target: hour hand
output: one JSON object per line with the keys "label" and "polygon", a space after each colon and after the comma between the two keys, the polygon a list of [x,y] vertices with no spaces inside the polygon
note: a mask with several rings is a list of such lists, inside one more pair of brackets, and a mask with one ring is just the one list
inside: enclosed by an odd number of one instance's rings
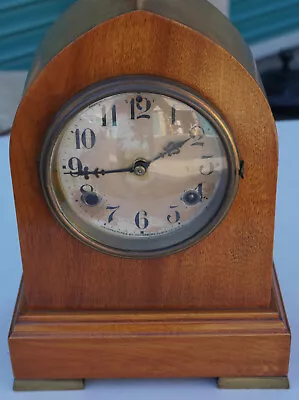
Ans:
{"label": "hour hand", "polygon": [[85,167],[70,171],[71,172],[66,172],[63,174],[70,175],[73,177],[77,177],[82,176],[87,180],[88,180],[90,175],[94,175],[96,178],[100,178],[100,176],[103,176],[107,174],[117,173],[130,172],[130,173],[134,172],[134,168],[132,165],[131,167],[119,169],[107,170],[97,168],[92,171],[89,170],[89,167]]}
{"label": "hour hand", "polygon": [[68,172],[64,172],[64,175],[69,175],[73,177],[78,177],[82,176],[87,180],[88,180],[90,175],[95,175],[98,179],[99,177],[100,172],[98,168],[92,171],[89,170],[89,167],[85,166],[85,167],[80,166],[82,167],[80,167],[76,169],[72,169]]}
{"label": "hour hand", "polygon": [[[101,176],[108,174],[117,173],[130,172],[130,173],[134,172],[134,168],[131,166],[132,167],[118,169],[110,170],[103,170],[103,169],[98,171],[98,174],[103,175]],[[99,177],[98,175],[97,177]]]}

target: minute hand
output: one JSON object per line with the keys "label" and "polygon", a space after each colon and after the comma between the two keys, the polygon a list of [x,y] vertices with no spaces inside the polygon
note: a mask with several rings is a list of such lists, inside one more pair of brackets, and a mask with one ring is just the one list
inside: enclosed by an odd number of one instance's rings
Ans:
{"label": "minute hand", "polygon": [[[190,136],[189,138],[182,141],[173,142],[173,141],[169,142],[168,144],[164,146],[163,151],[164,152],[159,153],[156,157],[149,161],[141,160],[141,164],[146,170],[152,162],[164,157],[164,156],[168,155],[169,157],[176,154],[179,154],[181,150],[180,150],[182,146],[192,138]],[[111,173],[127,172],[131,172],[131,173],[135,172],[135,169],[137,162],[135,162],[132,167],[128,168],[112,170],[110,170],[104,171],[106,170],[99,171],[99,174],[103,175]]]}
{"label": "minute hand", "polygon": [[173,142],[173,141],[170,142],[164,146],[163,151],[156,156],[156,157],[151,160],[151,162],[155,161],[161,158],[164,158],[166,155],[170,157],[171,156],[177,154],[179,154],[182,146],[192,138],[190,136],[189,138],[182,141]]}

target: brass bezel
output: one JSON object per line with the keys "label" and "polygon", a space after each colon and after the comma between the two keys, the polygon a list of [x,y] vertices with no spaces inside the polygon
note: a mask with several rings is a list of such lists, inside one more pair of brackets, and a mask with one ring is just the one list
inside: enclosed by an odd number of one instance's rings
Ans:
{"label": "brass bezel", "polygon": [[[130,75],[110,79],[90,86],[70,100],[57,115],[52,125],[46,133],[40,159],[40,179],[45,198],[50,208],[57,219],[67,231],[82,242],[107,254],[129,258],[152,258],[170,255],[192,246],[210,234],[223,220],[232,205],[238,190],[239,180],[240,161],[237,148],[230,129],[217,111],[205,100],[190,88],[170,80],[149,76],[134,76]],[[207,118],[214,126],[225,148],[229,169],[228,183],[225,196],[217,211],[202,229],[181,242],[172,245],[150,250],[126,249],[104,244],[98,238],[101,234],[94,236],[77,227],[79,220],[66,204],[63,209],[57,197],[57,193],[53,188],[52,170],[51,168],[54,148],[63,128],[73,116],[89,105],[105,97],[126,92],[150,92],[171,97],[187,104]],[[71,221],[67,215],[72,215]]]}

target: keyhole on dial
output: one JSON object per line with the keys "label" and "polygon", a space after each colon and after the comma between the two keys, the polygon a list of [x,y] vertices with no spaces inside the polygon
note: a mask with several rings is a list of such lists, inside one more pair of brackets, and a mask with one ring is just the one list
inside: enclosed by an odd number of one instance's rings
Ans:
{"label": "keyhole on dial", "polygon": [[97,206],[95,205],[99,204],[100,200],[97,194],[95,193],[87,193],[86,191],[86,193],[82,195],[82,199],[85,204],[89,206]]}
{"label": "keyhole on dial", "polygon": [[80,189],[80,190],[82,194],[81,198],[82,202],[89,206],[95,206],[100,203],[101,199],[101,197],[96,193],[91,185],[83,185]]}
{"label": "keyhole on dial", "polygon": [[189,191],[185,192],[182,198],[182,199],[187,206],[192,206],[197,204],[200,202],[202,202],[202,193],[199,192],[195,190],[187,190]]}

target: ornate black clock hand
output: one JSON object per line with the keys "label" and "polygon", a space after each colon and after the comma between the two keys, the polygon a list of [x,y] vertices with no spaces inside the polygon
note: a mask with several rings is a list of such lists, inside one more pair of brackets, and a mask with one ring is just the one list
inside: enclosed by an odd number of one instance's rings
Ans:
{"label": "ornate black clock hand", "polygon": [[99,175],[103,175],[115,173],[121,173],[125,172],[134,173],[139,176],[140,176],[144,175],[147,169],[150,164],[151,163],[143,159],[138,159],[133,163],[131,167],[117,169],[111,170],[101,170],[99,171],[97,167],[97,172],[96,176],[99,177]]}
{"label": "ornate black clock hand", "polygon": [[88,180],[90,175],[94,175],[97,178],[99,178],[101,174],[103,176],[107,174],[129,172],[131,173],[135,171],[134,166],[132,166],[128,168],[117,169],[111,170],[103,170],[105,169],[100,170],[97,167],[94,171],[89,171],[89,167],[86,166],[75,171],[66,172],[63,174],[67,175],[71,175],[73,177],[77,177],[82,176],[87,180]]}
{"label": "ornate black clock hand", "polygon": [[164,146],[163,151],[156,156],[156,157],[151,160],[151,162],[155,161],[161,158],[164,158],[166,155],[170,157],[173,155],[178,154],[180,153],[181,149],[185,143],[192,139],[190,136],[189,138],[182,141],[173,142],[173,141],[170,142]]}
{"label": "ornate black clock hand", "polygon": [[[128,168],[123,168],[111,170],[103,170],[103,169],[99,171],[98,170],[98,174],[103,175],[101,176],[108,174],[117,173],[130,172],[130,173],[134,172],[134,168],[132,166]],[[99,177],[98,175],[97,177]]]}
{"label": "ornate black clock hand", "polygon": [[82,176],[87,180],[89,179],[89,175],[94,175],[97,177],[99,177],[99,169],[97,168],[93,171],[89,171],[89,167],[86,166],[84,167],[81,166],[75,170],[72,170],[68,172],[64,172],[64,175],[69,175],[73,177],[77,177]]}
{"label": "ornate black clock hand", "polygon": [[164,158],[166,155],[170,157],[173,155],[180,153],[181,149],[185,143],[192,139],[192,136],[186,139],[181,141],[171,141],[164,146],[163,151],[159,153],[156,157],[149,161],[143,159],[137,160],[129,167],[110,170],[106,170],[97,168],[90,172],[88,166],[82,167],[82,164],[75,170],[63,173],[66,175],[71,175],[72,177],[76,177],[83,176],[87,181],[90,175],[93,175],[97,178],[108,174],[129,172],[130,173],[134,173],[139,176],[144,175],[148,168],[151,163],[161,158]]}

